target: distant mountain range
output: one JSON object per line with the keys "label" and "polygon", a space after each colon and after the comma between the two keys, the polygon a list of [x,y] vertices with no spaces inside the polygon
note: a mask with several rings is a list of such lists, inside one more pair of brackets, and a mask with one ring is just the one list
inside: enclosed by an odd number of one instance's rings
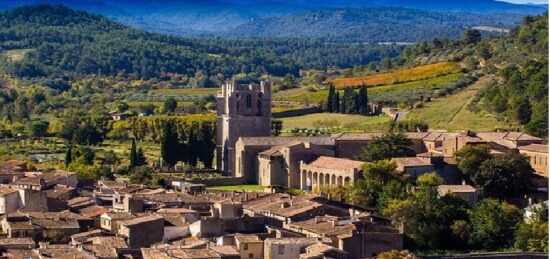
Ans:
{"label": "distant mountain range", "polygon": [[[378,0],[374,1],[358,0],[216,0],[121,0],[114,1],[105,0],[13,0],[7,3],[0,3],[0,9],[6,9],[18,6],[41,3],[65,5],[71,8],[101,14],[131,26],[157,32],[191,36],[209,36],[242,37],[258,36],[328,38],[335,41],[412,41],[425,40],[435,36],[457,37],[467,27],[483,25],[508,28],[518,23],[522,15],[543,13],[547,6],[539,5],[520,5],[491,0],[468,1],[458,0]],[[410,36],[400,34],[404,28],[409,28]]]}

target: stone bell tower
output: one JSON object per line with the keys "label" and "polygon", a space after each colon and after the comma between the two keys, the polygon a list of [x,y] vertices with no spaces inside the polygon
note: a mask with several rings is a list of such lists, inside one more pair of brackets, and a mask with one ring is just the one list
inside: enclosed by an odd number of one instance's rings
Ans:
{"label": "stone bell tower", "polygon": [[223,84],[221,91],[217,95],[217,145],[216,149],[217,167],[224,175],[234,176],[235,168],[239,165],[235,165],[235,143],[241,137],[259,137],[271,135],[271,82],[261,81],[260,84],[236,84],[235,82]]}

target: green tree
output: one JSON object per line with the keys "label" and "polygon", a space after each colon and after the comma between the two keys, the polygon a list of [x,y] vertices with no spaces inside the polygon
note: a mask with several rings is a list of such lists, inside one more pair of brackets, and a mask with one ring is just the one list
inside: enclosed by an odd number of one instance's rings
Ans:
{"label": "green tree", "polygon": [[327,106],[326,111],[330,113],[334,112],[333,103],[333,101],[335,93],[334,85],[332,84],[330,84],[326,103]]}
{"label": "green tree", "polygon": [[197,135],[198,141],[198,158],[203,164],[205,168],[212,168],[212,163],[213,163],[215,147],[214,136],[214,129],[211,124],[207,123],[202,123],[198,136]]}
{"label": "green tree", "polygon": [[133,168],[130,173],[129,180],[130,178],[130,183],[135,184],[148,184],[152,177],[152,173],[151,169],[146,166],[140,166]]}
{"label": "green tree", "polygon": [[136,166],[142,166],[147,165],[147,160],[146,158],[143,150],[142,147],[139,147],[136,154]]}
{"label": "green tree", "polygon": [[135,139],[132,139],[131,150],[130,149],[129,160],[129,167],[132,168],[138,165],[137,162],[137,149],[135,141]]}
{"label": "green tree", "polygon": [[283,127],[283,121],[281,120],[272,120],[271,125],[271,134],[274,136],[279,136]]}
{"label": "green tree", "polygon": [[66,151],[65,156],[64,162],[65,164],[65,168],[68,168],[72,161],[72,148],[73,147],[69,146]]}
{"label": "green tree", "polygon": [[479,30],[471,29],[467,29],[469,30],[465,30],[464,33],[463,39],[464,43],[469,44],[476,44],[481,41],[481,34]]}
{"label": "green tree", "polygon": [[542,204],[534,209],[533,214],[530,218],[524,221],[520,221],[516,234],[515,243],[515,247],[520,250],[524,251],[535,252],[541,252],[548,253],[548,227],[549,229],[548,220],[548,206],[544,203],[540,203]]}
{"label": "green tree", "polygon": [[177,107],[177,102],[174,98],[170,97],[166,99],[164,103],[164,112],[166,113],[170,112],[174,112]]}
{"label": "green tree", "polygon": [[162,131],[161,144],[161,157],[166,163],[169,167],[173,167],[178,161],[180,156],[179,154],[181,145],[180,145],[178,137],[178,133],[175,131],[173,123],[166,123]]}
{"label": "green tree", "polygon": [[418,248],[426,248],[430,249],[439,248],[454,248],[453,242],[448,242],[454,236],[450,225],[459,220],[467,220],[467,212],[468,206],[466,202],[459,198],[448,195],[440,198],[437,190],[437,186],[443,183],[443,179],[435,173],[428,173],[420,176],[417,180],[418,187],[416,191],[406,199],[402,200],[395,199],[390,201],[387,207],[383,210],[383,214],[389,217],[395,225],[399,225],[403,226],[406,236],[410,238]]}
{"label": "green tree", "polygon": [[398,133],[391,133],[380,137],[375,137],[371,142],[362,152],[360,156],[361,160],[369,162],[374,161],[394,158],[397,157],[405,157],[414,156],[415,152],[411,149],[412,143],[405,135]]}
{"label": "green tree", "polygon": [[45,121],[36,121],[31,123],[30,128],[31,136],[35,138],[39,138],[47,136],[48,132],[49,124],[49,122]]}
{"label": "green tree", "polygon": [[477,174],[476,174],[471,178],[474,184],[484,189],[484,194],[490,197],[502,199],[522,196],[529,191],[531,185],[530,178],[534,171],[529,162],[529,159],[525,156],[516,151],[511,151],[511,152],[503,156],[496,157],[492,159],[484,161],[481,165]]}
{"label": "green tree", "polygon": [[485,199],[478,203],[476,207],[471,213],[469,218],[472,228],[471,239],[471,243],[487,249],[493,249],[503,247],[508,247],[513,244],[516,225],[523,219],[519,209],[513,205],[504,202],[502,203],[496,200],[490,199]]}
{"label": "green tree", "polygon": [[481,164],[487,160],[492,159],[488,146],[484,145],[466,145],[455,153],[455,157],[459,169],[462,173],[465,176],[470,180],[479,178],[477,176]]}
{"label": "green tree", "polygon": [[338,90],[335,90],[335,92],[334,96],[332,100],[332,104],[333,110],[334,112],[339,113],[340,111],[340,95]]}

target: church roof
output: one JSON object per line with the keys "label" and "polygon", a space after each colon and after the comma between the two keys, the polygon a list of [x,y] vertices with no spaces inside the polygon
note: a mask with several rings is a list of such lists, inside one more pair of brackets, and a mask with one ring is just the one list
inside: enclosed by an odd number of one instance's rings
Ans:
{"label": "church roof", "polygon": [[325,156],[321,156],[307,165],[321,168],[334,169],[338,170],[355,169],[362,170],[364,163],[365,162],[341,158],[329,157]]}

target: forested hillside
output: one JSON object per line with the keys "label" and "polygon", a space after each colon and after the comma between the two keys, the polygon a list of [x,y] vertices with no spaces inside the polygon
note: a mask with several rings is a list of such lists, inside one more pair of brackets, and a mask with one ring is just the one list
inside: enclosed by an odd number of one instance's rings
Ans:
{"label": "forested hillside", "polygon": [[[462,29],[472,26],[506,24],[519,21],[519,16],[542,13],[546,8],[540,5],[513,4],[494,0],[468,1],[458,0],[378,0],[374,1],[354,0],[299,0],[203,0],[199,1],[189,0],[119,0],[115,1],[105,0],[11,0],[0,2],[0,10],[20,6],[40,3],[61,4],[74,9],[104,15],[114,20],[130,26],[156,32],[188,36],[254,36],[259,35],[305,37],[321,37],[341,41],[383,41],[407,41],[428,40],[435,35],[460,37]],[[394,10],[398,8],[409,8],[418,10],[403,9]],[[421,30],[411,30],[412,26]],[[380,15],[371,13],[381,11]],[[310,19],[318,17],[323,19]]]}
{"label": "forested hillside", "polygon": [[509,36],[481,38],[480,33],[472,29],[466,32],[463,39],[459,41],[436,39],[407,48],[396,62],[406,65],[416,65],[424,63],[445,60],[461,61],[467,69],[474,70],[477,77],[496,78],[487,82],[467,105],[468,110],[475,113],[482,111],[488,111],[498,116],[502,120],[523,125],[524,131],[534,135],[543,137],[548,135],[548,13],[538,16],[530,16],[524,17],[520,26],[511,30]]}
{"label": "forested hillside", "polygon": [[378,60],[385,55],[394,56],[398,54],[399,47],[358,44],[330,44],[314,40],[308,41],[293,39],[269,39],[225,40],[217,38],[201,39],[184,38],[151,33],[130,28],[100,16],[72,10],[61,6],[38,5],[18,8],[0,14],[0,49],[5,55],[0,67],[10,74],[19,77],[73,78],[80,75],[93,74],[142,78],[178,78],[185,81],[193,80],[198,81],[197,86],[214,86],[239,73],[251,73],[281,76],[288,74],[297,75],[300,69],[309,68],[325,68],[330,65],[346,67]]}
{"label": "forested hillside", "polygon": [[221,35],[228,36],[263,36],[321,38],[332,41],[349,42],[417,42],[427,40],[436,37],[459,38],[465,28],[481,25],[487,25],[502,28],[512,27],[518,23],[522,15],[516,14],[489,14],[485,15],[451,12],[436,12],[410,9],[386,7],[382,8],[356,9],[336,9],[315,10],[282,17],[261,18],[239,26]]}

